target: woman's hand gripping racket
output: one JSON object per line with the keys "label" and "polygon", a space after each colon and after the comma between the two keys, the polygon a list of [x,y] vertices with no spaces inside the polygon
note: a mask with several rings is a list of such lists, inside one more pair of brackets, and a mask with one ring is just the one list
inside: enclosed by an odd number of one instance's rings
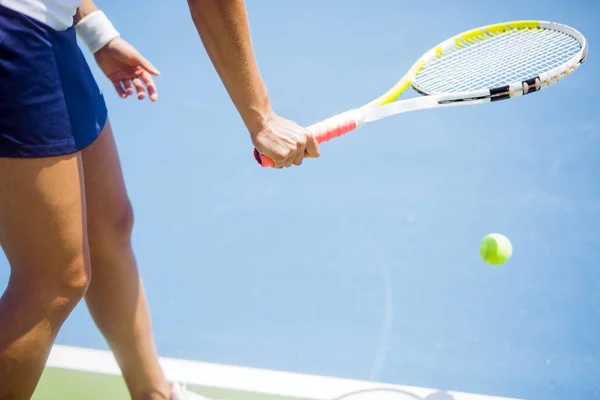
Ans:
{"label": "woman's hand gripping racket", "polygon": [[[512,21],[483,27],[464,32],[443,42],[425,53],[395,85],[380,97],[361,107],[344,112],[317,123],[308,128],[313,132],[318,142],[322,143],[349,132],[364,124],[404,112],[440,107],[481,104],[507,99],[534,92],[557,83],[578,68],[587,56],[588,47],[585,37],[575,29],[557,23],[540,21]],[[410,86],[424,96],[401,101],[394,101]],[[257,161],[264,167],[271,167],[274,161],[262,155],[255,149],[254,154]]]}

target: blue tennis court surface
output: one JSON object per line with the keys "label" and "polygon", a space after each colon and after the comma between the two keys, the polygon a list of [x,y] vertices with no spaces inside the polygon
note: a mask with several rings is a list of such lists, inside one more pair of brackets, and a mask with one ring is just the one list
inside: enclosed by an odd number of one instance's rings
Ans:
{"label": "blue tennis court surface", "polygon": [[[600,398],[600,127],[597,96],[600,91],[600,69],[595,54],[600,35],[597,25],[600,4],[592,1],[510,0],[499,2],[452,2],[357,1],[248,2],[255,51],[277,112],[304,125],[364,103],[392,85],[423,52],[446,37],[477,26],[510,20],[531,18],[561,22],[579,29],[590,41],[590,57],[577,72],[549,90],[494,105],[416,112],[377,122],[321,147],[322,157],[298,168],[280,171],[263,170],[254,163],[251,144],[196,35],[184,2],[150,0],[144,3],[106,0],[100,4],[126,39],[135,44],[160,70],[158,104],[119,99],[94,65],[93,69],[106,94],[136,218],[134,246],[149,298],[158,350],[165,360],[167,373],[190,382],[194,390],[227,400],[331,400],[357,390],[397,384],[416,395],[378,391],[346,400],[454,400],[490,398],[454,394],[458,392],[530,400],[591,400]],[[123,386],[107,353],[96,353],[108,370],[75,372],[66,354],[108,349],[82,303],[64,326],[37,396],[41,400],[92,399],[98,386],[113,393],[97,399],[125,399]],[[514,246],[514,258],[504,266],[492,267],[479,260],[478,245],[484,235],[493,231],[508,235]],[[9,278],[4,259],[0,263],[0,285]]]}

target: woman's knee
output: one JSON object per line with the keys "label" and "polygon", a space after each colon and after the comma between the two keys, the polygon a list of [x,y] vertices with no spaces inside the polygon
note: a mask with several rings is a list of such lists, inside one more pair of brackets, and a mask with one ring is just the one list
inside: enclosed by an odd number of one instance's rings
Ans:
{"label": "woman's knee", "polygon": [[51,316],[65,319],[84,296],[91,281],[91,271],[88,251],[81,251],[64,258],[40,260],[34,265],[11,264],[11,276],[9,282],[9,290],[13,290],[17,293],[21,293],[28,298],[27,302],[35,304],[35,308]]}
{"label": "woman's knee", "polygon": [[134,214],[132,204],[128,199],[124,199],[103,215],[94,214],[95,221],[89,221],[88,228],[88,236],[90,241],[91,251],[93,253],[103,249],[111,251],[118,247],[127,247],[131,245],[131,239],[134,223]]}
{"label": "woman's knee", "polygon": [[71,301],[78,302],[85,294],[91,280],[91,272],[89,254],[85,251],[74,256],[67,264],[63,270],[63,273],[53,278],[49,278],[50,284],[50,290],[54,291],[56,295],[61,296]]}
{"label": "woman's knee", "polygon": [[131,236],[134,224],[134,216],[133,207],[129,199],[126,199],[121,206],[120,206],[108,228],[109,232],[110,231],[123,242],[129,243],[131,239]]}

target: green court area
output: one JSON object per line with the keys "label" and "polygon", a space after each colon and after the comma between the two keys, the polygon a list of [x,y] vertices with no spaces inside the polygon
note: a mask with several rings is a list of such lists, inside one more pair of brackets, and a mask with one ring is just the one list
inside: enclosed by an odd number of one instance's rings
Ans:
{"label": "green court area", "polygon": [[[47,368],[35,394],[32,399],[37,400],[125,400],[129,399],[123,380],[119,375],[96,373],[58,368]],[[272,395],[262,393],[255,393],[222,388],[203,387],[191,384],[188,389],[213,399],[222,400],[314,400],[303,398]]]}
{"label": "green court area", "polygon": [[[186,384],[190,390],[216,400],[516,400],[485,395],[443,391],[429,388],[395,385],[268,370],[235,366],[206,363],[168,358],[161,358],[161,364],[168,379]],[[115,359],[109,351],[63,346],[55,346],[50,355],[46,369],[32,400],[128,400],[129,397]]]}

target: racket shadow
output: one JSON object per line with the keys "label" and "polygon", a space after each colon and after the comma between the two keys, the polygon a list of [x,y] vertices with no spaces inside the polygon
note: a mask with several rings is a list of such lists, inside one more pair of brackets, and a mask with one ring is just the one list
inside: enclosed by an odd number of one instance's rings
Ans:
{"label": "racket shadow", "polygon": [[455,400],[455,397],[448,393],[443,391],[439,391],[431,394],[425,397],[420,396],[402,389],[392,389],[386,388],[384,389],[366,389],[350,393],[331,399],[332,400]]}

